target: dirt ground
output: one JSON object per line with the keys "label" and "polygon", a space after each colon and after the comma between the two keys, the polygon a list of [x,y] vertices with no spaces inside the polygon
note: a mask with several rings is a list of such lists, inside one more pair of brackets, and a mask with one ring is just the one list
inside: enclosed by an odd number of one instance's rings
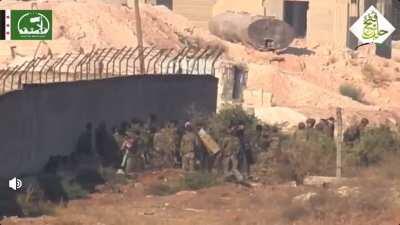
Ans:
{"label": "dirt ground", "polygon": [[118,191],[104,190],[91,195],[87,199],[71,201],[67,207],[58,208],[54,216],[45,216],[37,218],[30,218],[22,219],[13,217],[0,221],[2,225],[123,225],[127,224],[150,225],[202,225],[206,224],[231,225],[247,225],[320,224],[330,224],[397,225],[400,221],[400,211],[387,211],[383,213],[369,213],[362,214],[350,212],[342,218],[330,218],[318,220],[310,220],[306,218],[295,221],[290,221],[290,215],[283,212],[290,206],[293,196],[315,190],[315,187],[284,185],[266,186],[260,185],[249,188],[234,184],[226,184],[196,191],[182,191],[169,196],[149,196],[144,190],[152,184],[159,183],[169,179],[177,179],[182,175],[180,171],[174,170],[166,170],[159,172],[148,172],[139,176],[136,181],[120,187]]}

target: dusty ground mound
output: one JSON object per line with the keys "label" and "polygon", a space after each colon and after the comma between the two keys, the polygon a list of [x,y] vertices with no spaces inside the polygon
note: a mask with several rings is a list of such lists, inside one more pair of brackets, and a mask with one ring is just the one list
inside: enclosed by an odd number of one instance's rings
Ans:
{"label": "dusty ground mound", "polygon": [[[349,224],[369,224],[396,224],[399,215],[389,210],[384,211],[367,208],[364,214],[357,214],[363,206],[348,203],[355,208],[349,209],[347,205],[339,205],[342,201],[338,196],[331,199],[334,193],[346,191],[346,196],[355,196],[351,190],[361,190],[352,186],[332,187],[326,192],[312,186],[295,187],[288,185],[260,186],[249,188],[233,184],[226,184],[196,191],[184,191],[165,196],[147,195],[144,190],[150,186],[168,180],[177,179],[183,174],[175,170],[151,172],[140,175],[135,183],[122,186],[117,192],[105,191],[90,195],[87,199],[73,201],[69,203],[68,207],[61,207],[57,209],[55,215],[36,218],[7,218],[0,222],[4,225],[86,225],[92,224],[103,225],[120,225],[124,224],[153,225],[161,224],[168,225],[197,225],[210,224],[214,225],[271,224],[343,224],[342,219]],[[337,212],[329,211],[329,214],[324,215],[327,200]],[[319,219],[310,219],[310,214],[318,214]],[[362,204],[372,204],[377,199],[372,199]],[[340,220],[334,215],[344,213]],[[314,210],[313,205],[318,206]]]}
{"label": "dusty ground mound", "polygon": [[[45,45],[41,45],[37,56],[47,53],[49,47],[53,54],[64,54],[71,51],[79,51],[81,48],[87,51],[94,46],[98,48],[111,47],[120,48],[124,46],[136,46],[135,13],[133,9],[117,4],[108,4],[98,0],[76,1],[61,1],[53,0],[44,2],[36,2],[39,9],[53,9],[53,40],[47,41]],[[188,20],[181,16],[174,14],[165,7],[153,7],[146,5],[141,5],[141,12],[145,44],[150,45],[154,45],[160,48],[178,48],[182,46],[183,42],[181,35],[190,34],[192,26]],[[16,51],[22,56],[33,56],[40,41],[23,41],[19,42],[9,41],[0,46],[0,55],[2,60],[10,61],[10,46],[16,46]],[[0,3],[1,8],[16,9],[22,9],[31,8],[32,2],[8,2]]]}

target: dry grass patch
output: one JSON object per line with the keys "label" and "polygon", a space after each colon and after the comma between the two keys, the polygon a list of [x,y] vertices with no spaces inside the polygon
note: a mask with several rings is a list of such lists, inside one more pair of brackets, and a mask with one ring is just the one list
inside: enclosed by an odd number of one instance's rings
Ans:
{"label": "dry grass patch", "polygon": [[339,88],[339,93],[340,91],[341,95],[349,97],[353,100],[355,101],[362,102],[364,95],[360,89],[350,84],[342,84]]}
{"label": "dry grass patch", "polygon": [[373,85],[373,86],[378,87],[384,87],[388,86],[390,81],[389,77],[380,70],[373,65],[368,63],[362,67],[361,71],[363,75],[365,80]]}

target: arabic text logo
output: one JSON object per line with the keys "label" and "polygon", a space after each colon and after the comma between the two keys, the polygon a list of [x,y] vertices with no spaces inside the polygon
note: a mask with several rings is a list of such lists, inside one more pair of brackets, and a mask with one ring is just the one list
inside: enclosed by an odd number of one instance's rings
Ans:
{"label": "arabic text logo", "polygon": [[379,30],[379,24],[378,17],[376,12],[372,11],[364,17],[364,21],[363,23],[364,27],[363,29],[363,33],[362,37],[365,39],[368,39],[373,41],[378,39],[381,36],[389,32],[386,30]]}
{"label": "arabic text logo", "polygon": [[382,15],[380,13],[373,5],[351,26],[350,30],[359,40],[362,44],[369,43],[374,43],[381,44],[393,33],[395,29],[391,23]]}
{"label": "arabic text logo", "polygon": [[18,30],[20,34],[25,35],[33,35],[37,34],[40,35],[47,34],[49,31],[50,25],[49,21],[43,14],[39,13],[25,13],[18,21]]}
{"label": "arabic text logo", "polygon": [[52,14],[50,10],[11,10],[12,32],[12,40],[50,40],[52,36]]}

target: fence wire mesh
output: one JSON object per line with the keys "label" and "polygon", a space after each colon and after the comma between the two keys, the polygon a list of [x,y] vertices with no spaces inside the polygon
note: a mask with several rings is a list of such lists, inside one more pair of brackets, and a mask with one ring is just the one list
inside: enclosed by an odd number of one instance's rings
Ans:
{"label": "fence wire mesh", "polygon": [[187,75],[215,75],[215,64],[224,51],[218,48],[199,48],[187,47],[180,49],[157,49],[153,47],[144,47],[143,54],[145,65],[144,71],[140,71],[139,47],[124,47],[119,49],[115,48],[93,48],[89,53],[67,53],[59,57],[48,56],[36,58],[18,65],[12,66],[0,71],[0,82],[1,94],[15,90],[22,89],[24,84],[43,84],[59,82],[70,82],[84,80],[92,80],[135,75],[170,75],[174,74]]}

